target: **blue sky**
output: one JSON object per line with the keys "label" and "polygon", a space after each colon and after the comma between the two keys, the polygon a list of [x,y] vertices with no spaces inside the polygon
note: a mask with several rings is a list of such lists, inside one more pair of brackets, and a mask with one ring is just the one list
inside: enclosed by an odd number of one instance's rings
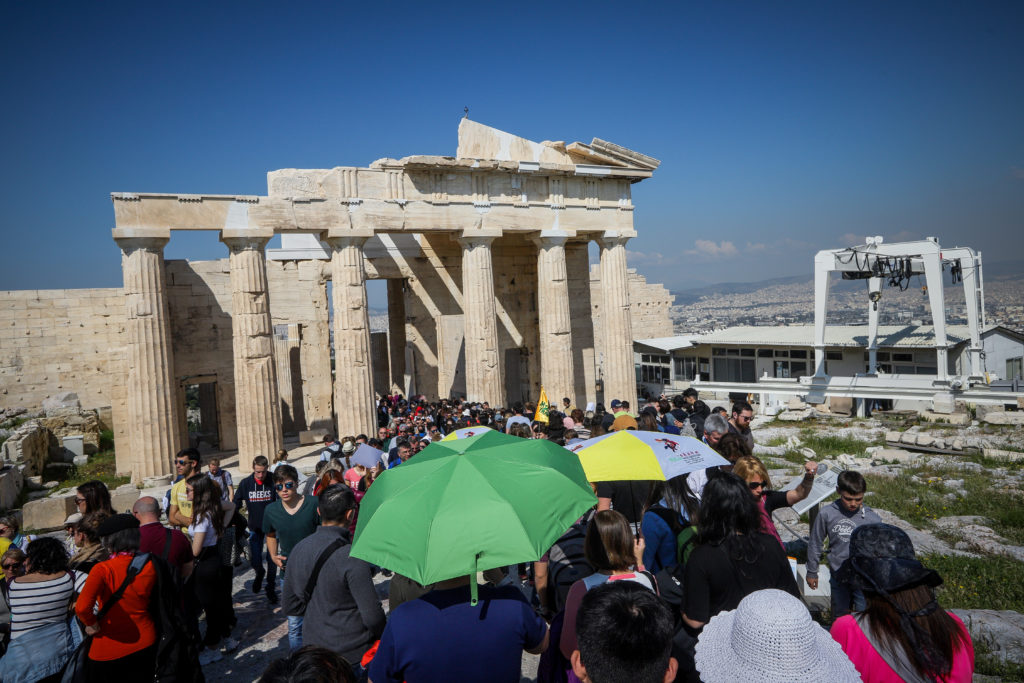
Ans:
{"label": "blue sky", "polygon": [[[633,187],[638,237],[630,243],[630,265],[674,289],[811,272],[812,252],[881,234],[892,240],[936,235],[943,243],[981,248],[989,261],[1020,257],[1024,238],[1024,3],[871,2],[563,3],[71,3],[4,3],[0,34],[2,104],[0,108],[0,230],[5,243],[0,289],[120,286],[120,255],[112,240],[111,190],[266,194],[266,171],[279,168],[365,165],[380,157],[454,153],[463,106],[478,121],[536,140],[610,140],[663,160],[654,178]],[[214,234],[173,234],[166,257],[200,259],[226,256]]]}

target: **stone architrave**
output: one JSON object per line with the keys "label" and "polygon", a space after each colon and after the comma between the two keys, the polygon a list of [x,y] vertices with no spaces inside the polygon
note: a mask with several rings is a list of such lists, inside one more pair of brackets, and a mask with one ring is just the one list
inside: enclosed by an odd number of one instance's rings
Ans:
{"label": "stone architrave", "polygon": [[331,261],[332,292],[334,315],[334,340],[335,362],[334,403],[339,435],[373,434],[376,430],[376,413],[371,354],[371,346],[363,247],[369,235],[352,235],[336,236],[329,233],[326,240],[332,249]]}
{"label": "stone architrave", "polygon": [[115,234],[115,240],[122,251],[122,263],[126,309],[126,356],[127,366],[126,405],[130,425],[128,465],[135,483],[149,477],[168,475],[173,472],[173,458],[180,447],[179,408],[175,400],[173,358],[170,337],[163,250],[170,237],[127,236],[119,237]]}
{"label": "stone architrave", "polygon": [[273,328],[269,304],[265,254],[264,249],[270,235],[254,234],[247,231],[225,230],[220,238],[230,250],[229,263],[232,292],[232,322],[236,419],[240,470],[244,473],[250,472],[253,458],[262,455],[272,460],[283,444],[282,412],[273,338]]}
{"label": "stone architrave", "polygon": [[406,383],[406,332],[405,279],[387,279],[387,288],[388,313],[389,321],[388,344],[389,366],[390,370],[389,391],[405,395],[409,392]]}
{"label": "stone architrave", "polygon": [[499,358],[496,309],[491,245],[497,234],[475,235],[469,236],[464,233],[459,239],[462,249],[462,266],[466,383],[467,400],[475,402],[488,402],[492,406],[501,406],[505,404],[501,369]]}
{"label": "stone architrave", "polygon": [[539,320],[539,329],[541,380],[549,399],[560,406],[562,397],[574,397],[574,374],[569,291],[566,264],[566,242],[568,235],[562,232],[545,231],[535,241],[538,246],[538,282],[536,291]]}
{"label": "stone architrave", "polygon": [[626,242],[635,234],[630,232],[606,231],[598,240],[600,245],[601,285],[604,310],[602,316],[604,343],[603,349],[604,355],[603,369],[604,397],[607,404],[614,399],[629,401],[631,412],[637,411],[637,400],[629,294],[626,248]]}

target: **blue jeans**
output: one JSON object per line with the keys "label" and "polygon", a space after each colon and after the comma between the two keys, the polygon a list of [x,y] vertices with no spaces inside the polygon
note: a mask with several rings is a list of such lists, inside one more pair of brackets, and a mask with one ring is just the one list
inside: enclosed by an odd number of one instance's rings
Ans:
{"label": "blue jeans", "polygon": [[858,590],[853,590],[848,586],[835,578],[834,574],[830,574],[831,606],[833,620],[837,619],[850,613],[852,605],[852,611],[857,612],[863,612],[866,608],[866,599],[862,591]]}
{"label": "blue jeans", "polygon": [[[270,558],[269,552],[264,553],[263,549],[264,545],[265,535],[262,530],[251,530],[249,532],[250,563],[257,576],[266,574],[266,585],[269,592],[275,584],[277,575],[277,567]],[[265,572],[263,565],[264,555],[265,555],[267,568]]]}
{"label": "blue jeans", "polygon": [[[304,616],[287,616],[289,648],[293,652],[302,646],[302,629]],[[283,570],[278,580],[278,586],[279,590],[283,595],[284,573]]]}

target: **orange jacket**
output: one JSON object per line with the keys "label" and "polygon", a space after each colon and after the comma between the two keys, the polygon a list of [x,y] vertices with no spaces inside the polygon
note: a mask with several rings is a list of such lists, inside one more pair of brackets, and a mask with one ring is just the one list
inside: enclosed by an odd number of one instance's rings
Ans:
{"label": "orange jacket", "polygon": [[[118,659],[146,648],[155,643],[157,636],[155,625],[148,611],[149,598],[156,582],[156,573],[151,563],[147,563],[126,590],[120,600],[111,608],[103,619],[99,633],[94,636],[89,652],[89,658],[98,661],[108,661]],[[90,572],[75,607],[76,614],[85,625],[90,626],[96,623],[94,607],[98,601],[101,608],[125,579],[132,557],[124,555],[99,563]]]}

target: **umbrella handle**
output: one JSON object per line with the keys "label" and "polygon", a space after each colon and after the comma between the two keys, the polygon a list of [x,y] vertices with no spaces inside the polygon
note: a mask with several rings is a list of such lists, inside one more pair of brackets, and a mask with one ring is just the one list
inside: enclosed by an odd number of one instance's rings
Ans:
{"label": "umbrella handle", "polygon": [[478,561],[481,553],[474,554],[473,565],[473,571],[470,577],[471,599],[471,606],[476,606],[478,603],[478,583],[477,579],[478,571]]}

